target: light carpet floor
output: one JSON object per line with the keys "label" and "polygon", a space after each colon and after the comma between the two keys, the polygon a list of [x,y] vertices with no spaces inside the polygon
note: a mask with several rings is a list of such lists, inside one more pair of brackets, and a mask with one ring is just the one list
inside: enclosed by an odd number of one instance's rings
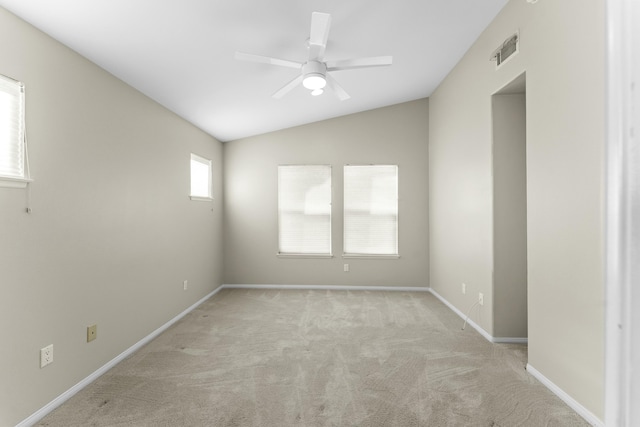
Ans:
{"label": "light carpet floor", "polygon": [[413,426],[588,426],[583,419],[525,371],[527,346],[491,344],[470,327],[461,330],[462,320],[429,293],[395,292],[225,289],[201,305],[156,339],[109,371],[42,420],[40,426]]}

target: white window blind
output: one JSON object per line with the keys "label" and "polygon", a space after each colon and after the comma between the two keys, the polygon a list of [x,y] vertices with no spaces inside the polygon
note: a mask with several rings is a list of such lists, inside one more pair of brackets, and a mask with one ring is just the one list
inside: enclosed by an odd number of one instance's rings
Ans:
{"label": "white window blind", "polygon": [[192,199],[199,200],[208,200],[212,199],[212,180],[211,161],[207,159],[192,153],[191,156],[190,168],[191,172],[191,186],[190,195]]}
{"label": "white window blind", "polygon": [[24,88],[23,84],[7,77],[0,75],[0,179],[5,179],[21,181],[29,181],[28,165],[26,159],[25,127],[24,110]]}
{"label": "white window blind", "polygon": [[398,167],[394,165],[346,165],[344,170],[344,255],[398,255]]}
{"label": "white window blind", "polygon": [[331,255],[331,165],[285,165],[278,167],[278,210],[279,232],[279,254]]}

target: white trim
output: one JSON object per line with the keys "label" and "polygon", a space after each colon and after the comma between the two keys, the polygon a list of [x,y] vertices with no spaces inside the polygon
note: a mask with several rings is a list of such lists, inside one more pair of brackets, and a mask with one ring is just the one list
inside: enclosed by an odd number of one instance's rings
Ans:
{"label": "white trim", "polygon": [[404,287],[382,286],[354,286],[332,285],[292,285],[246,284],[223,284],[221,288],[228,289],[253,289],[300,290],[328,290],[351,291],[390,291],[413,292],[430,292],[430,288],[426,287]]}
{"label": "white trim", "polygon": [[192,201],[210,201],[208,202],[215,200],[211,197],[210,197],[192,196],[189,196]]}
{"label": "white trim", "polygon": [[279,258],[296,258],[301,259],[299,258],[306,259],[329,259],[333,258],[333,254],[329,254],[297,253],[278,253],[275,255]]}
{"label": "white trim", "polygon": [[[438,293],[434,290],[430,288],[430,292],[435,296],[443,303],[463,319],[467,318],[466,314],[461,311],[452,304]],[[472,320],[468,318],[467,323],[475,329],[485,338],[489,341],[493,343],[495,339],[485,330]]]}
{"label": "white trim", "polygon": [[63,393],[33,414],[15,426],[18,427],[30,427],[39,421],[55,409],[116,365],[124,359],[138,350],[151,341],[201,304],[213,296],[224,287],[220,286],[173,318],[127,349],[110,361]]}
{"label": "white trim", "polygon": [[0,187],[9,188],[26,188],[29,183],[33,182],[33,179],[23,178],[14,178],[10,177],[0,176]]}
{"label": "white trim", "polygon": [[530,374],[556,395],[594,427],[604,427],[605,425],[601,420],[554,383],[547,378],[541,373],[528,363],[526,369]]}
{"label": "white trim", "polygon": [[343,254],[341,258],[348,259],[399,259],[401,255],[397,254]]}
{"label": "white trim", "polygon": [[528,338],[524,337],[493,337],[492,340],[493,343],[502,344],[528,344]]}
{"label": "white trim", "polygon": [[429,291],[449,308],[457,314],[463,319],[467,319],[467,323],[475,329],[486,339],[491,343],[502,344],[528,344],[528,338],[522,337],[494,337],[471,319],[468,319],[466,314],[461,311],[452,304],[433,289],[429,287]]}
{"label": "white trim", "polygon": [[634,337],[639,337],[640,317],[635,309],[640,301],[640,269],[636,266],[640,251],[639,226],[636,220],[640,198],[640,170],[638,166],[638,138],[640,126],[639,106],[640,60],[638,37],[640,33],[634,25],[640,16],[640,8],[635,0],[606,1],[607,53],[607,76],[605,164],[605,338],[605,420],[607,425],[624,427],[640,425],[640,410],[637,403],[640,396],[640,375],[637,367],[640,361],[640,344]]}

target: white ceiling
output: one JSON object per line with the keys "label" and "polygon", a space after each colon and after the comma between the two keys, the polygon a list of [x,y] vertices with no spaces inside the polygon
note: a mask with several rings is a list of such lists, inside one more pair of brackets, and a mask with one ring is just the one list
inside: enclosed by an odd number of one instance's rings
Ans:
{"label": "white ceiling", "polygon": [[[429,96],[508,0],[141,0],[0,0],[0,5],[11,11],[221,141],[228,141],[276,130],[421,98]],[[295,77],[298,71],[294,69],[234,60],[234,52],[239,51],[305,62],[307,53],[305,43],[309,35],[311,15],[314,11],[330,13],[332,20],[325,60],[334,60],[358,57],[393,55],[393,65],[388,67],[339,71],[332,74],[352,98],[342,102],[329,91],[315,98],[300,85],[281,100],[272,99],[270,95]]]}

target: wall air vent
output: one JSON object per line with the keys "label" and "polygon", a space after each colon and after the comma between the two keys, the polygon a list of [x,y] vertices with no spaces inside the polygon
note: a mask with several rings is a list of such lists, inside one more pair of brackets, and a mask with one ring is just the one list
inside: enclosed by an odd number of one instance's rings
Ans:
{"label": "wall air vent", "polygon": [[494,50],[490,57],[490,61],[496,61],[496,68],[498,68],[506,61],[513,56],[519,52],[519,34],[515,33],[504,41],[496,50]]}

